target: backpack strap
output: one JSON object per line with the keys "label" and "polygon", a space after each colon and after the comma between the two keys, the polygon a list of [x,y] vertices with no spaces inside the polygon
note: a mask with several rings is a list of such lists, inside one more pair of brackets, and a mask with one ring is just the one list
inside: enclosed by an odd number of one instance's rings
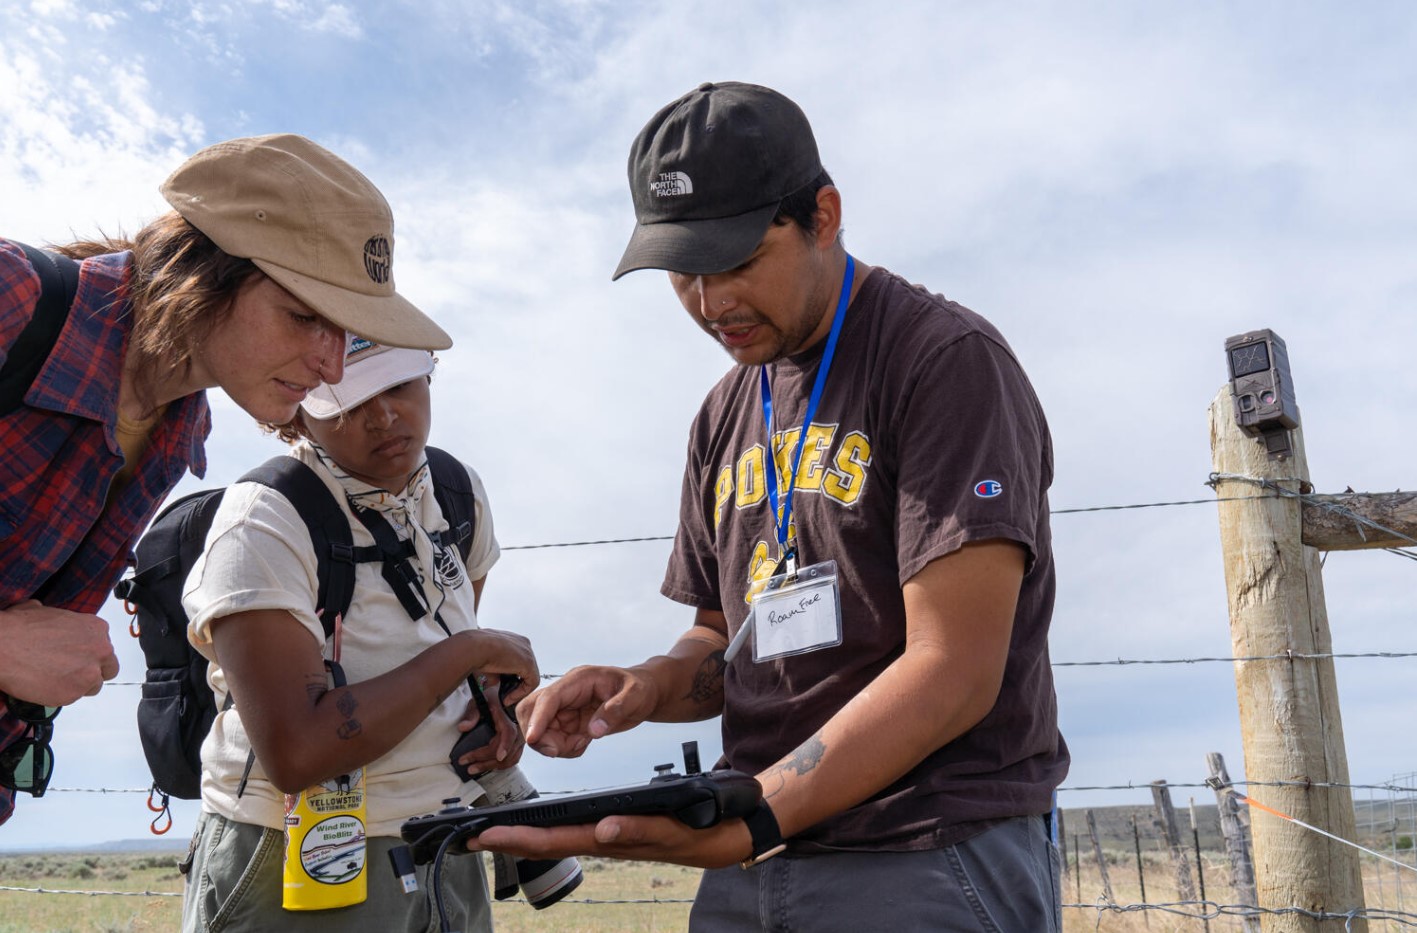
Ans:
{"label": "backpack strap", "polygon": [[355,507],[353,513],[375,539],[375,547],[380,555],[382,575],[411,619],[417,621],[427,614],[427,610],[418,594],[421,590],[421,584],[417,573],[407,559],[414,554],[413,541],[401,540],[390,524],[377,510]]}
{"label": "backpack strap", "polygon": [[425,451],[428,460],[435,497],[449,525],[449,531],[439,533],[439,543],[445,546],[454,545],[459,549],[465,565],[470,553],[476,524],[475,498],[467,468],[453,455],[439,448],[428,446]]}
{"label": "backpack strap", "polygon": [[68,318],[69,310],[78,287],[79,263],[63,255],[11,241],[23,250],[40,280],[41,290],[32,317],[9,350],[4,365],[0,369],[0,415],[10,414],[22,404],[25,395],[49,356]]}
{"label": "backpack strap", "polygon": [[310,533],[317,561],[318,589],[316,607],[327,638],[332,635],[336,618],[347,612],[353,596],[355,564],[361,560],[379,559],[354,548],[347,517],[329,489],[312,469],[294,457],[278,456],[253,469],[240,478],[240,482],[257,482],[279,491],[296,509]]}

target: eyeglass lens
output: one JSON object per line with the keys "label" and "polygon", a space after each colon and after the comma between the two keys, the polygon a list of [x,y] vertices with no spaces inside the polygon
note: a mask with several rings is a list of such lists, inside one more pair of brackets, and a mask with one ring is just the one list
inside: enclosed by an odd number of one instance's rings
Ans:
{"label": "eyeglass lens", "polygon": [[53,733],[53,728],[49,721],[33,724],[33,734],[14,743],[0,751],[0,785],[38,797],[43,796],[52,773],[54,761],[50,743]]}

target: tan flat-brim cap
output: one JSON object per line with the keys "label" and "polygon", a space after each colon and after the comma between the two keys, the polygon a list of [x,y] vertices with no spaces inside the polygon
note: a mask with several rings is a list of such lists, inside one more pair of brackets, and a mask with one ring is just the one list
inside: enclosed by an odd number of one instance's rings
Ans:
{"label": "tan flat-brim cap", "polygon": [[251,259],[259,269],[318,313],[349,332],[388,346],[431,350],[451,347],[451,338],[439,325],[395,291],[393,271],[393,214],[381,193],[363,174],[332,153],[298,134],[278,134],[230,140],[202,149],[178,168],[159,189],[176,211],[230,255]]}

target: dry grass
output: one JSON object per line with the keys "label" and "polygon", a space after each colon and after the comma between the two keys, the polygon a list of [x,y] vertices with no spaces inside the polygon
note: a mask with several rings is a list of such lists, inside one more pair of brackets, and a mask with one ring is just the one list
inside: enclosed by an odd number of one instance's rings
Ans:
{"label": "dry grass", "polygon": [[[685,930],[690,905],[666,902],[691,900],[697,887],[698,871],[671,865],[584,859],[585,881],[568,901],[537,912],[520,900],[493,904],[498,933],[610,933]],[[141,933],[176,930],[180,915],[180,898],[155,896],[101,896],[0,890],[0,933]],[[55,891],[181,892],[182,879],[175,869],[177,854],[89,853],[0,854],[0,886]],[[1153,909],[1123,912],[1073,906],[1064,909],[1064,933],[1226,933],[1243,929],[1238,917],[1220,917],[1206,922]],[[1406,872],[1365,862],[1369,908],[1417,909],[1417,872]],[[1116,905],[1142,905],[1135,853],[1127,849],[1108,850],[1108,872]],[[1144,852],[1142,874],[1149,906],[1179,901],[1170,861],[1155,852]],[[1102,902],[1102,882],[1096,866],[1086,857],[1078,875],[1070,871],[1064,878],[1063,902],[1070,905],[1093,905]],[[1208,900],[1226,905],[1239,902],[1229,886],[1227,865],[1218,853],[1206,853],[1204,866]],[[1370,933],[1411,929],[1388,922],[1370,922]],[[1322,929],[1342,930],[1341,924],[1326,924]]]}

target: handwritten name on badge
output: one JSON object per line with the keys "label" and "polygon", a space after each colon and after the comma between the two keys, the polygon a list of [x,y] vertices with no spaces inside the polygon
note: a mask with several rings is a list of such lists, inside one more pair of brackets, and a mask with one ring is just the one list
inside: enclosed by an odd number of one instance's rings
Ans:
{"label": "handwritten name on badge", "polygon": [[819,603],[821,599],[821,594],[817,593],[811,596],[799,599],[796,607],[789,609],[785,612],[779,612],[775,610],[769,610],[767,616],[768,624],[775,626],[786,622],[794,617],[806,614],[812,606]]}
{"label": "handwritten name on badge", "polygon": [[754,660],[759,661],[816,650],[841,643],[842,634],[835,562],[825,562],[805,569],[791,582],[775,582],[753,599]]}

